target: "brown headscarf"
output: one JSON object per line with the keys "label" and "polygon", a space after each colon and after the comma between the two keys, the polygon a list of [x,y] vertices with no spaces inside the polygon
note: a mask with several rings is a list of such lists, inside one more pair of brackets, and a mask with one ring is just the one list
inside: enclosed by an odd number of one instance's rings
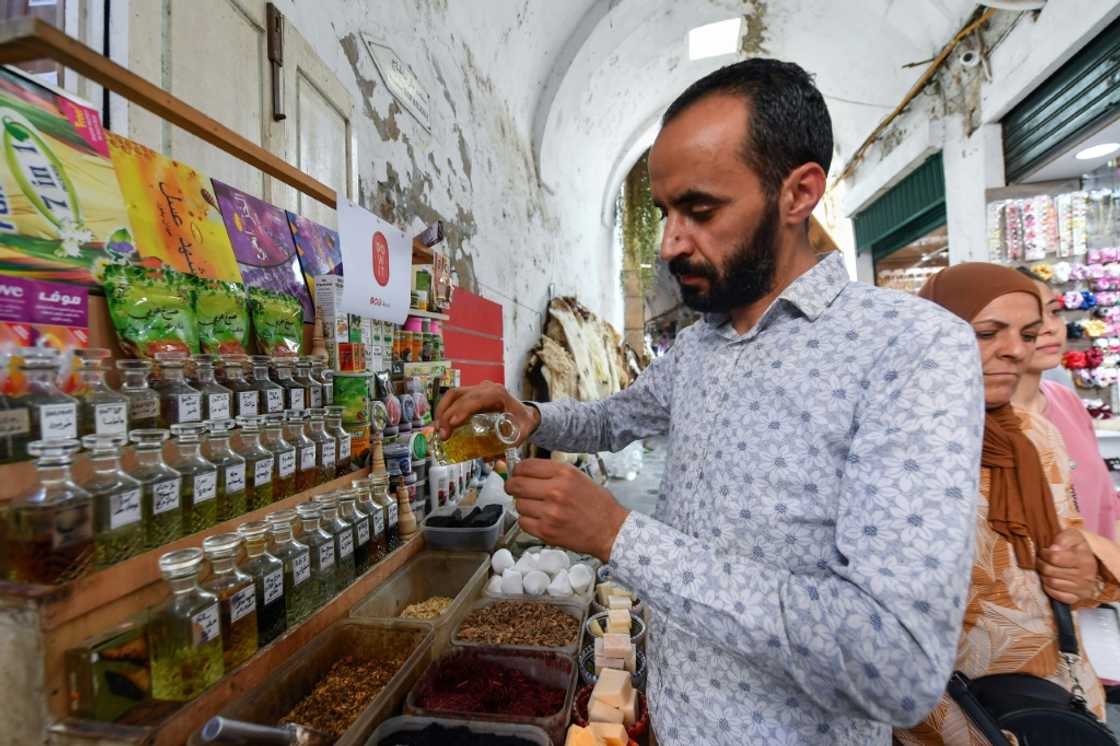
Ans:
{"label": "brown headscarf", "polygon": [[[1022,431],[1020,421],[1010,404],[987,410],[981,464],[991,472],[988,521],[992,528],[1012,545],[1018,565],[1025,569],[1035,569],[1035,550],[1049,547],[1060,529],[1050,486],[1046,480],[1037,450]],[[963,263],[943,270],[929,279],[918,294],[944,307],[970,323],[981,310],[998,297],[1015,292],[1028,293],[1041,301],[1037,287],[1031,279],[1011,269],[988,263]]]}

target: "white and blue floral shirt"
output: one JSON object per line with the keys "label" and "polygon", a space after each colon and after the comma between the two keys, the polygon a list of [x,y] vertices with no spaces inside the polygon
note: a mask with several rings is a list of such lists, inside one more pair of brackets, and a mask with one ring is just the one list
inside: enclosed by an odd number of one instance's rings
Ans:
{"label": "white and blue floral shirt", "polygon": [[833,252],[788,287],[747,334],[737,334],[724,318],[709,317],[684,331],[668,353],[654,362],[631,387],[603,401],[541,403],[542,421],[532,440],[543,447],[569,451],[618,450],[637,438],[669,432],[667,468],[654,517],[631,513],[615,540],[610,562],[612,573],[651,607],[648,696],[657,739],[668,746],[834,744],[861,746],[890,743],[890,727],[916,724],[935,706],[951,673],[970,576],[984,410],[982,378],[974,335],[968,324],[932,304],[904,294],[849,281],[840,255]]}

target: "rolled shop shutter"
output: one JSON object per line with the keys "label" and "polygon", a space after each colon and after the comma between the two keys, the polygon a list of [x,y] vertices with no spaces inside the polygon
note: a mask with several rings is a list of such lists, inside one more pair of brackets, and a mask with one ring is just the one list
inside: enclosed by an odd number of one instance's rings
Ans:
{"label": "rolled shop shutter", "polygon": [[881,259],[945,224],[947,220],[942,154],[938,152],[932,155],[916,169],[863,210],[853,216],[857,253],[871,252],[875,259]]}
{"label": "rolled shop shutter", "polygon": [[1120,18],[1109,26],[1018,105],[1003,120],[1003,141],[1006,179],[1009,184],[1015,183],[1046,162],[1054,155],[1085,137],[1098,127],[1120,115]]}

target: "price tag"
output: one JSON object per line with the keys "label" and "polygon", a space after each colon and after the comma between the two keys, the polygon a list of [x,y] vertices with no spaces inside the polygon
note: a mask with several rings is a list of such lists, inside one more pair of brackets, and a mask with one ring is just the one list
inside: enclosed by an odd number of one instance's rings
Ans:
{"label": "price tag", "polygon": [[110,526],[113,530],[138,522],[141,518],[141,493],[139,488],[110,496]]}
{"label": "price tag", "polygon": [[353,553],[353,532],[347,528],[338,535],[339,555],[340,559],[344,559]]}
{"label": "price tag", "polygon": [[293,585],[298,585],[307,580],[310,576],[310,552],[303,552],[292,559],[293,575]]}
{"label": "price tag", "polygon": [[251,584],[232,595],[229,600],[230,610],[230,623],[233,624],[256,610],[255,601],[255,586]]}
{"label": "price tag", "polygon": [[289,408],[296,411],[301,410],[304,408],[303,388],[292,388],[287,391],[289,391]]}
{"label": "price tag", "polygon": [[217,471],[212,471],[196,474],[193,479],[193,503],[197,504],[208,501],[216,497]]}
{"label": "price tag", "polygon": [[207,419],[212,420],[222,420],[230,418],[230,410],[231,398],[230,394],[222,393],[207,395],[207,400],[208,415]]}
{"label": "price tag", "polygon": [[159,401],[158,397],[130,398],[129,405],[130,422],[134,422],[138,420],[157,418],[159,410]]}
{"label": "price tag", "polygon": [[155,483],[152,488],[153,492],[153,514],[159,514],[179,508],[179,503],[181,488],[181,481],[180,477]]}
{"label": "price tag", "polygon": [[310,446],[300,450],[300,470],[304,471],[315,468],[315,463],[316,450],[314,446]]}
{"label": "price tag", "polygon": [[378,507],[372,515],[373,523],[374,536],[381,536],[385,530],[384,512]]}
{"label": "price tag", "polygon": [[219,610],[219,605],[215,604],[191,616],[193,642],[196,647],[212,640],[220,638],[221,630]]}
{"label": "price tag", "polygon": [[283,399],[284,390],[280,388],[271,388],[266,390],[267,400],[267,409],[268,413],[273,413],[282,412],[284,408]]}
{"label": "price tag", "polygon": [[254,486],[258,487],[270,483],[273,470],[274,462],[272,458],[258,460],[254,465]]}
{"label": "price tag", "polygon": [[244,490],[246,485],[245,480],[246,468],[244,463],[239,463],[225,468],[224,473],[224,484],[227,495],[235,494]]}
{"label": "price tag", "polygon": [[389,519],[388,523],[390,530],[398,524],[399,512],[399,507],[396,501],[391,501],[389,507]]}
{"label": "price tag", "polygon": [[283,597],[284,588],[283,583],[283,574],[282,570],[277,570],[266,575],[263,580],[263,601],[266,606]]}
{"label": "price tag", "polygon": [[335,559],[334,548],[333,542],[326,542],[319,546],[319,565],[321,570],[325,570],[333,567]]}
{"label": "price tag", "polygon": [[254,416],[258,414],[259,391],[254,390],[242,391],[238,393],[238,414],[244,416]]}
{"label": "price tag", "polygon": [[48,404],[37,407],[39,416],[41,436],[43,440],[54,439],[68,439],[77,437],[77,421],[76,404],[69,403],[67,404]]}
{"label": "price tag", "polygon": [[350,459],[351,455],[351,437],[348,433],[338,438],[338,461],[346,461]]}
{"label": "price tag", "polygon": [[28,409],[25,407],[19,407],[14,409],[0,411],[0,437],[9,437],[28,434],[30,431],[30,418]]}
{"label": "price tag", "polygon": [[310,389],[310,406],[313,408],[317,408],[322,406],[322,388],[318,386],[312,386]]}
{"label": "price tag", "polygon": [[182,394],[178,396],[178,421],[184,423],[197,421],[201,420],[202,396],[199,392],[198,393]]}
{"label": "price tag", "polygon": [[98,404],[94,406],[95,433],[99,435],[122,435],[126,433],[127,425],[127,415],[128,405],[124,402]]}
{"label": "price tag", "polygon": [[279,459],[279,477],[284,478],[292,475],[295,471],[296,459],[296,453],[295,448],[280,454]]}
{"label": "price tag", "polygon": [[322,442],[321,451],[322,461],[320,466],[333,466],[336,460],[335,455],[336,448],[334,440]]}

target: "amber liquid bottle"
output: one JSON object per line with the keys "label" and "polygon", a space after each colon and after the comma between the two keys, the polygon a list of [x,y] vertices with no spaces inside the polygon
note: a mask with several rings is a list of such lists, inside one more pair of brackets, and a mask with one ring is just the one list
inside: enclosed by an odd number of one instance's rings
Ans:
{"label": "amber liquid bottle", "polygon": [[295,447],[284,438],[284,415],[272,415],[266,416],[266,421],[262,431],[261,444],[275,456],[275,470],[273,478],[274,485],[273,490],[275,500],[280,500],[296,494],[296,483],[297,453]]}
{"label": "amber liquid bottle", "polygon": [[253,579],[236,568],[236,555],[243,539],[238,535],[231,532],[207,537],[202,544],[202,548],[211,565],[213,573],[201,586],[218,597],[220,606],[223,659],[225,671],[229,672],[250,658],[258,648],[256,594]]}
{"label": "amber liquid bottle", "polygon": [[275,470],[275,459],[271,451],[260,444],[260,427],[264,421],[264,416],[241,416],[236,420],[240,426],[239,441],[234,450],[246,460],[246,477],[248,481],[248,507],[250,511],[266,507],[275,500],[274,491],[273,474]]}
{"label": "amber liquid bottle", "polygon": [[438,462],[445,465],[459,463],[478,458],[489,459],[502,457],[508,448],[516,444],[520,434],[517,425],[508,413],[489,413],[473,415],[468,422],[455,429],[446,440],[434,435],[430,442],[432,453]]}
{"label": "amber liquid bottle", "polygon": [[237,531],[244,539],[247,557],[240,567],[241,571],[253,578],[256,594],[258,641],[260,647],[267,644],[282,634],[287,629],[284,569],[282,561],[268,552],[269,524],[263,520],[240,524]]}
{"label": "amber liquid bottle", "polygon": [[286,440],[296,448],[296,492],[300,493],[317,486],[318,472],[316,455],[316,443],[309,438],[305,432],[304,425],[307,417],[303,411],[290,411],[285,413],[285,422],[284,435]]}

